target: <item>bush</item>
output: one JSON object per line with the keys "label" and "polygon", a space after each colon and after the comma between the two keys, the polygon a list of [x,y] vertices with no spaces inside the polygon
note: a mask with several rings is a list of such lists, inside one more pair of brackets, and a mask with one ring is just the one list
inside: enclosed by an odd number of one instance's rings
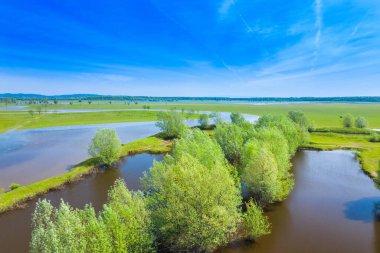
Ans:
{"label": "bush", "polygon": [[9,190],[14,190],[20,187],[21,187],[21,185],[17,183],[13,183],[11,184],[10,184],[9,188],[11,189]]}
{"label": "bush", "polygon": [[267,217],[263,215],[263,210],[251,200],[250,201],[246,203],[246,211],[244,214],[243,218],[244,228],[244,232],[245,236],[253,240],[260,236],[270,234],[271,227],[270,222],[269,222]]}
{"label": "bush", "polygon": [[259,141],[253,140],[245,145],[242,158],[244,166],[240,170],[242,185],[243,183],[243,192],[245,196],[253,196],[257,202],[264,206],[275,201],[276,199],[278,188],[278,168],[274,156],[267,147],[263,146]]}
{"label": "bush", "polygon": [[198,123],[200,124],[200,128],[202,129],[206,129],[209,128],[209,115],[205,114],[201,114],[199,117]]}
{"label": "bush", "polygon": [[300,111],[290,111],[288,114],[288,116],[293,122],[297,124],[302,128],[306,130],[309,130],[311,127],[312,129],[312,124],[310,120],[306,117],[305,113]]}
{"label": "bush", "polygon": [[367,128],[368,124],[367,120],[364,117],[360,116],[356,118],[355,122],[355,126],[358,128]]}
{"label": "bush", "polygon": [[230,117],[232,123],[238,125],[242,125],[245,121],[246,123],[246,121],[243,115],[239,113],[232,113],[231,112]]}
{"label": "bush", "polygon": [[346,128],[352,128],[354,123],[354,118],[351,114],[347,114],[343,116],[343,126]]}
{"label": "bush", "polygon": [[380,134],[376,133],[372,133],[374,134],[371,134],[370,138],[370,142],[380,142]]}
{"label": "bush", "polygon": [[236,232],[237,224],[240,219],[241,213],[239,209],[241,202],[240,191],[230,173],[229,169],[223,166],[216,166],[206,167],[197,159],[186,153],[175,159],[169,156],[162,163],[155,163],[149,174],[144,175],[143,186],[146,192],[157,234],[169,249],[176,252],[185,251],[195,252],[210,251],[219,246],[226,244],[230,236]]}
{"label": "bush", "polygon": [[162,111],[157,114],[158,121],[157,121],[156,125],[163,133],[165,138],[176,138],[180,137],[183,133],[186,127],[184,123],[184,118],[182,114],[178,112],[174,111]]}
{"label": "bush", "polygon": [[244,142],[244,134],[242,130],[238,125],[232,124],[228,124],[224,123],[217,126],[214,133],[214,137],[222,149],[224,154],[226,158],[231,164],[236,165],[240,164],[240,159],[243,146]]}
{"label": "bush", "polygon": [[118,160],[121,154],[121,143],[119,138],[115,130],[111,129],[103,129],[97,131],[90,144],[88,149],[88,153],[99,161],[100,164],[109,166],[113,163]]}

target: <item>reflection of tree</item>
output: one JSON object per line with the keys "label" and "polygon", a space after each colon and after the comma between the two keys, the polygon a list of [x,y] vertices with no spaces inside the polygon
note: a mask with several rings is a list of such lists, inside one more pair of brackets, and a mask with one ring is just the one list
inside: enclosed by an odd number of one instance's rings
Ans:
{"label": "reflection of tree", "polygon": [[374,223],[373,222],[374,228],[374,252],[380,252],[380,201],[379,201],[375,203],[374,210],[376,217],[376,219]]}
{"label": "reflection of tree", "polygon": [[374,204],[374,211],[373,209],[375,217],[376,221],[376,222],[380,222],[380,201],[376,202]]}

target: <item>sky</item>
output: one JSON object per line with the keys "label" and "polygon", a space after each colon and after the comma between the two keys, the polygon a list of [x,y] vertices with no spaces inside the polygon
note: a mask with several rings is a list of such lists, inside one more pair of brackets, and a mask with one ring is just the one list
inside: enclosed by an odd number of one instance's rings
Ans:
{"label": "sky", "polygon": [[178,1],[168,0],[0,0],[0,93],[30,93],[51,95],[60,94],[89,94],[167,96],[280,97],[299,96],[380,96],[380,1],[376,0],[185,0]]}

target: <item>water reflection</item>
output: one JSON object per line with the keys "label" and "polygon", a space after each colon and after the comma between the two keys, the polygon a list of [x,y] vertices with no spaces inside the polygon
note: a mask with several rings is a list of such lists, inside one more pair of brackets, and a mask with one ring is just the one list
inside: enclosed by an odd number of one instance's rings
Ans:
{"label": "water reflection", "polygon": [[366,223],[375,222],[378,218],[376,214],[380,215],[380,197],[371,197],[367,198],[363,198],[358,200],[350,201],[344,204],[345,207],[344,212],[346,218],[352,220],[361,221]]}

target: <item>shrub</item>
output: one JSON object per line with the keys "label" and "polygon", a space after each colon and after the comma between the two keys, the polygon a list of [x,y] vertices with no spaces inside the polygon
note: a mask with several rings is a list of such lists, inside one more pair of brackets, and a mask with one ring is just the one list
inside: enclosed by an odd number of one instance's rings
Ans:
{"label": "shrub", "polygon": [[21,185],[17,183],[11,183],[9,187],[11,189],[9,190],[14,190],[20,187],[21,187]]}
{"label": "shrub", "polygon": [[250,201],[246,203],[246,212],[245,212],[243,217],[244,231],[245,236],[253,240],[260,236],[270,234],[271,226],[266,216],[264,216],[263,211],[258,205],[253,202],[253,200],[250,200]]}
{"label": "shrub", "polygon": [[354,118],[351,114],[347,114],[343,116],[343,126],[346,128],[352,128],[354,123]]}
{"label": "shrub", "polygon": [[312,127],[312,123],[311,122],[306,116],[304,112],[300,111],[290,111],[288,114],[288,116],[293,122],[297,124],[302,128],[306,130],[307,130]]}
{"label": "shrub", "polygon": [[224,154],[226,158],[230,163],[237,166],[240,162],[241,153],[244,142],[244,134],[242,130],[238,125],[233,124],[229,124],[223,123],[225,124],[219,124],[216,128],[214,133],[214,137],[222,149]]}
{"label": "shrub", "polygon": [[380,134],[376,133],[372,133],[370,137],[370,142],[380,142]]}
{"label": "shrub", "polygon": [[245,196],[253,196],[257,202],[264,206],[275,201],[276,199],[278,188],[278,168],[274,156],[267,147],[262,145],[259,141],[253,140],[245,145],[242,158],[244,166],[240,169],[241,179],[243,186],[243,192]]}
{"label": "shrub", "polygon": [[209,126],[209,115],[205,114],[201,114],[199,117],[198,123],[200,124],[200,128],[203,129],[207,129]]}
{"label": "shrub", "polygon": [[242,125],[245,121],[246,123],[246,121],[243,115],[239,113],[232,113],[231,112],[230,117],[232,123],[238,125]]}
{"label": "shrub", "polygon": [[239,209],[241,202],[240,192],[228,168],[217,166],[206,167],[200,161],[188,154],[185,153],[175,159],[168,157],[162,163],[155,163],[149,174],[145,174],[143,181],[143,187],[147,195],[149,205],[157,233],[167,247],[171,250],[176,252],[185,251],[197,252],[210,251],[219,246],[226,244],[229,237],[236,232],[237,224],[240,219],[241,213]]}
{"label": "shrub", "polygon": [[121,154],[121,143],[119,138],[115,130],[111,129],[102,129],[97,131],[90,144],[88,149],[88,153],[99,161],[100,164],[109,166],[113,163],[118,160]]}
{"label": "shrub", "polygon": [[356,118],[355,122],[355,126],[358,128],[367,128],[368,124],[367,120],[364,117],[360,116]]}
{"label": "shrub", "polygon": [[163,132],[165,137],[168,138],[176,138],[180,137],[183,133],[186,127],[184,123],[184,118],[182,114],[173,110],[174,111],[163,111],[158,113],[157,116],[158,120],[156,124],[157,127]]}

